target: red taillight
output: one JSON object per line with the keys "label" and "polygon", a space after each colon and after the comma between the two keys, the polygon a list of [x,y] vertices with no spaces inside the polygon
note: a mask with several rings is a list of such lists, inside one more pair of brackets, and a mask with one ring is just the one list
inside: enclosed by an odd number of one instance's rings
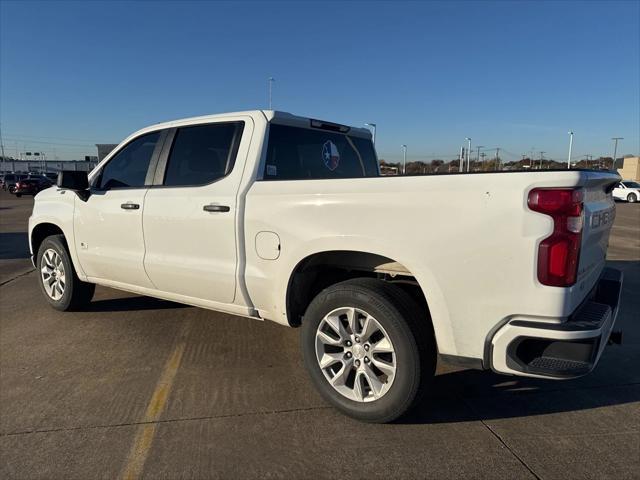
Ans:
{"label": "red taillight", "polygon": [[548,188],[537,188],[530,192],[528,198],[528,205],[531,210],[551,216],[554,221],[554,229],[552,234],[540,243],[538,253],[538,279],[543,285],[566,287],[573,285],[576,281],[581,241],[582,229],[583,193],[582,189]]}

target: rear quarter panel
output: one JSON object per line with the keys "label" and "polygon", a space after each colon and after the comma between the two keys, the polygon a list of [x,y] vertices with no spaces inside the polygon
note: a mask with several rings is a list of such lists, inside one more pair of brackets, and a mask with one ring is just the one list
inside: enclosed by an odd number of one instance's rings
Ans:
{"label": "rear quarter panel", "polygon": [[[542,319],[569,315],[574,302],[573,290],[542,286],[537,280],[535,266],[538,243],[551,232],[553,225],[549,217],[528,210],[526,203],[528,191],[535,187],[568,187],[580,185],[585,179],[580,172],[515,172],[489,174],[410,177],[386,177],[359,179],[290,181],[260,181],[253,184],[246,197],[245,226],[246,262],[245,279],[251,301],[266,318],[286,324],[286,293],[290,276],[298,263],[310,254],[334,250],[348,250],[368,252],[388,257],[405,265],[417,279],[428,301],[440,353],[482,358],[486,335],[499,323],[510,316],[524,316]],[[277,260],[261,260],[254,248],[256,235],[262,231],[273,231],[281,238],[281,253]]]}

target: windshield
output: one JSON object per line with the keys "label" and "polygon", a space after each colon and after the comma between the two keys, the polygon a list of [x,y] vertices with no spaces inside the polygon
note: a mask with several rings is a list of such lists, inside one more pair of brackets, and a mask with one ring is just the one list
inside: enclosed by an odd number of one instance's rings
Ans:
{"label": "windshield", "polygon": [[628,188],[640,188],[640,183],[631,181],[627,181],[625,182],[621,182]]}

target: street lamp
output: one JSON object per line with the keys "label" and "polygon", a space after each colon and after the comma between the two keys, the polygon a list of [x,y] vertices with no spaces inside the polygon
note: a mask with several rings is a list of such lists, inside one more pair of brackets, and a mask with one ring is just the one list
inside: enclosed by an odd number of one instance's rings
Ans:
{"label": "street lamp", "polygon": [[406,144],[402,144],[401,147],[403,151],[403,169],[402,171],[404,176],[406,173],[406,158],[407,146]]}
{"label": "street lamp", "polygon": [[372,133],[372,140],[375,148],[376,137],[376,133],[377,125],[376,123],[365,123],[364,125],[372,128],[373,132]]}
{"label": "street lamp", "polygon": [[470,137],[466,137],[465,140],[467,140],[468,144],[467,155],[467,172],[469,172],[470,166],[470,157],[471,139]]}
{"label": "street lamp", "polygon": [[618,141],[624,139],[623,137],[613,137],[612,140],[614,140],[614,152],[612,161],[612,165],[611,169],[614,170],[615,170],[615,164],[617,152],[617,149]]}
{"label": "street lamp", "polygon": [[570,135],[569,150],[567,164],[567,169],[570,169],[571,167],[571,161],[572,149],[573,137],[574,133],[573,131],[569,131],[568,134]]}

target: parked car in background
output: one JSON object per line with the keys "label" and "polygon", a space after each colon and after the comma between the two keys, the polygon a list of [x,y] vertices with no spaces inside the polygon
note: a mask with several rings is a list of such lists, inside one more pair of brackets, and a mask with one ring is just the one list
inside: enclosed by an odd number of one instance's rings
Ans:
{"label": "parked car in background", "polygon": [[14,191],[16,183],[21,180],[27,177],[27,175],[21,174],[5,174],[3,180],[2,185],[2,189],[11,193]]}
{"label": "parked car in background", "polygon": [[618,200],[623,200],[628,202],[633,203],[637,202],[640,198],[640,183],[633,181],[622,181],[617,184],[612,193],[614,198]]}
{"label": "parked car in background", "polygon": [[48,172],[43,175],[54,183],[56,182],[58,177],[58,173],[56,172]]}
{"label": "parked car in background", "polygon": [[16,195],[16,197],[20,197],[23,195],[35,195],[41,191],[52,186],[53,182],[45,176],[38,175],[19,180],[16,184],[12,193]]}
{"label": "parked car in background", "polygon": [[[62,171],[57,186],[37,195],[29,222],[30,247],[41,291],[53,309],[76,310],[91,300],[96,284],[261,320],[269,320],[300,329],[304,364],[321,395],[339,410],[361,420],[386,423],[405,413],[430,386],[437,358],[505,374],[554,379],[575,378],[589,373],[599,360],[615,323],[623,274],[604,265],[615,208],[611,192],[622,178],[610,171],[577,170],[481,173],[382,177],[369,130],[271,111],[253,111],[193,118],[154,125],[128,137],[91,172]],[[442,203],[442,195],[459,191]]]}

